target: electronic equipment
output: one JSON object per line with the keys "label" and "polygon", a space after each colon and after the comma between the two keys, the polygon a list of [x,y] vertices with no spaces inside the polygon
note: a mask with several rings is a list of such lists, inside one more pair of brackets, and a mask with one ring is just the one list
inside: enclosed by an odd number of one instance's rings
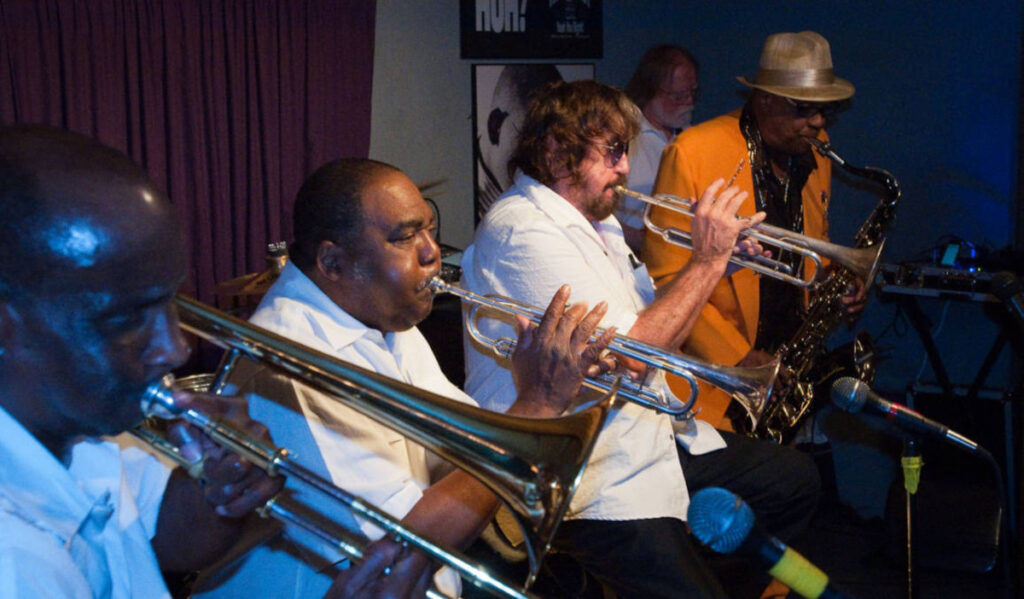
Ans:
{"label": "electronic equipment", "polygon": [[999,301],[992,293],[992,280],[995,274],[974,269],[971,270],[934,264],[904,263],[902,264],[882,264],[878,270],[875,283],[882,293],[905,294],[927,297],[960,299],[987,302]]}
{"label": "electronic equipment", "polygon": [[461,277],[461,261],[463,254],[463,250],[440,243],[442,263],[439,275],[444,282],[451,283],[456,283],[460,281]]}

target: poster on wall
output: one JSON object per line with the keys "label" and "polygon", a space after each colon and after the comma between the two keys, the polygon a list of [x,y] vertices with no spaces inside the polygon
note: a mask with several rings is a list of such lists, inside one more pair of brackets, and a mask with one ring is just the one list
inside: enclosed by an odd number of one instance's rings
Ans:
{"label": "poster on wall", "polygon": [[479,221],[494,202],[512,182],[507,166],[518,139],[519,129],[524,117],[529,99],[533,92],[550,82],[560,80],[569,81],[594,78],[594,64],[487,64],[473,66],[473,126],[475,198],[475,224]]}
{"label": "poster on wall", "polygon": [[461,58],[466,59],[602,59],[603,41],[602,0],[460,0]]}

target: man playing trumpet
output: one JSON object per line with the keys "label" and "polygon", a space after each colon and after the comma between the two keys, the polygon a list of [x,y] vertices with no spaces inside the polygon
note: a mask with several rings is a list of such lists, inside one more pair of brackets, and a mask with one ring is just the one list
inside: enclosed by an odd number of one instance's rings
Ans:
{"label": "man playing trumpet", "polygon": [[[440,250],[434,239],[435,217],[415,185],[396,167],[372,160],[342,159],[323,165],[306,180],[295,199],[292,257],[251,318],[253,323],[332,356],[441,395],[475,405],[473,400],[445,378],[429,346],[415,326],[430,313],[433,295],[427,283],[440,272]],[[482,531],[497,508],[498,500],[482,483],[459,469],[440,477],[431,472],[432,459],[421,446],[296,380],[273,378],[260,369],[236,372],[231,379],[250,395],[254,415],[274,424],[274,438],[300,456],[311,469],[402,520],[402,524],[445,546],[464,548]],[[520,319],[520,341],[514,358],[517,399],[501,411],[525,417],[553,417],[561,414],[610,339],[610,334],[593,343],[588,342],[606,308],[602,303],[588,313],[582,304],[565,309],[570,290],[563,288],[554,292],[547,315],[537,328]],[[386,537],[372,524],[357,522],[347,510],[333,508],[317,498],[298,495],[299,499],[347,526],[379,541],[370,546],[362,563],[342,573],[334,590],[338,597],[421,596],[430,582],[450,597],[459,595],[459,580],[448,568],[435,575],[429,558]],[[325,549],[298,532],[285,530],[285,538],[273,539],[227,570],[228,580],[209,580],[207,596],[237,597],[252,587],[268,597],[314,597],[329,585],[334,568]]]}
{"label": "man playing trumpet", "polygon": [[[633,260],[613,211],[617,198],[613,187],[623,184],[629,171],[628,142],[637,133],[637,108],[619,91],[592,81],[553,84],[532,100],[512,161],[518,171],[513,187],[488,211],[463,259],[464,283],[474,293],[503,295],[530,304],[540,303],[562,284],[568,283],[578,299],[608,302],[606,322],[628,335],[671,351],[681,346],[713,288],[725,272],[741,230],[762,220],[763,214],[736,218],[736,211],[747,195],[718,179],[704,190],[695,210],[695,257],[656,293],[644,265]],[[794,451],[750,439],[730,437],[727,444],[710,426],[696,419],[680,423],[677,433],[670,418],[631,403],[615,408],[603,430],[568,514],[555,539],[555,547],[574,556],[587,570],[622,597],[700,597],[725,596],[721,586],[695,551],[684,526],[689,490],[712,485],[730,488],[751,503],[760,520],[776,533],[789,534],[804,524],[816,502],[819,481],[812,461]],[[507,366],[494,360],[489,349],[467,343],[467,390],[487,406],[498,410],[512,402]],[[491,338],[507,334],[508,325],[491,320],[480,325]],[[744,244],[751,253],[760,248]]]}

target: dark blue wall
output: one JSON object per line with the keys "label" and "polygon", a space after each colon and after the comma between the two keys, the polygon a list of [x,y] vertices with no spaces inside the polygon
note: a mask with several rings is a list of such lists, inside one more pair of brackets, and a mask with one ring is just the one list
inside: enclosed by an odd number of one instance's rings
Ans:
{"label": "dark blue wall", "polygon": [[[606,0],[605,59],[598,63],[598,79],[623,86],[644,49],[656,42],[673,42],[688,47],[700,60],[703,96],[695,120],[705,120],[740,105],[743,86],[734,80],[736,75],[753,75],[765,36],[778,31],[816,30],[830,40],[836,73],[857,87],[851,106],[830,131],[836,150],[853,165],[876,165],[892,171],[902,183],[903,198],[883,260],[895,263],[925,257],[945,234],[997,249],[1012,243],[1014,231],[1022,4],[1006,0],[987,2],[770,2],[646,2]],[[997,330],[976,305],[925,299],[921,304],[940,329],[933,331],[955,382],[970,382]],[[882,387],[898,391],[920,375],[922,380],[934,379],[927,365],[922,369],[923,347],[912,329],[898,336],[899,326],[882,339],[894,355],[882,368],[878,382]],[[831,218],[833,241],[848,243],[877,198],[835,182]],[[897,314],[894,306],[873,301],[861,324],[875,334],[881,333]],[[996,387],[1006,376],[1009,362],[1005,359],[992,377]]]}

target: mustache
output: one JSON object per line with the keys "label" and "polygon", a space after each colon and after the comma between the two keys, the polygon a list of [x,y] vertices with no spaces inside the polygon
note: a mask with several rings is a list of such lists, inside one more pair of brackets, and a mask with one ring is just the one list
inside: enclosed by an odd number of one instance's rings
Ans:
{"label": "mustache", "polygon": [[415,289],[417,293],[428,287],[431,281],[441,273],[439,268],[437,271],[430,275],[418,285]]}
{"label": "mustache", "polygon": [[615,180],[607,185],[605,189],[613,189],[617,186],[627,187],[627,176],[620,174]]}

